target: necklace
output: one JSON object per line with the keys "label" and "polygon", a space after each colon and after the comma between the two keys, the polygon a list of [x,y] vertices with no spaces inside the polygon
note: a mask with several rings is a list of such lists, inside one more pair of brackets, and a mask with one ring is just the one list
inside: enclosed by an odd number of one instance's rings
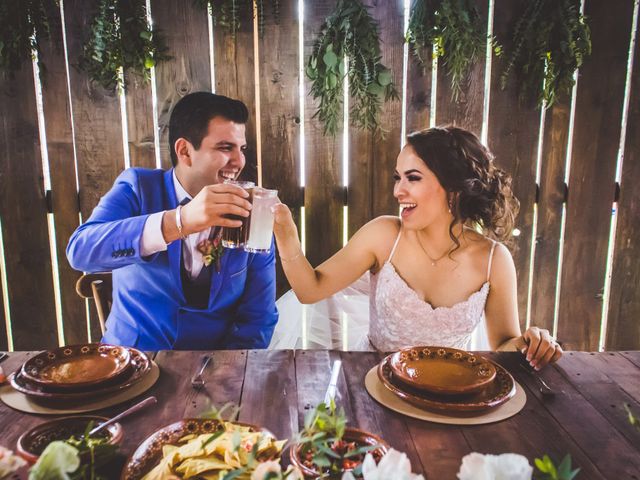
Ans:
{"label": "necklace", "polygon": [[449,253],[451,252],[451,248],[447,249],[443,254],[436,258],[433,258],[427,251],[424,247],[421,241],[420,236],[417,232],[416,234],[419,245],[425,254],[429,259],[431,263],[431,265],[435,267],[437,263],[438,262],[442,259]]}

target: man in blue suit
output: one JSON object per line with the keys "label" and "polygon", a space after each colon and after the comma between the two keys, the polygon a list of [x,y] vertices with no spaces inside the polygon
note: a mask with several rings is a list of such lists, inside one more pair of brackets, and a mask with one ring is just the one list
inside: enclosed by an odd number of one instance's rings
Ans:
{"label": "man in blue suit", "polygon": [[226,249],[208,266],[206,254],[217,255],[211,245],[219,243],[221,227],[238,227],[242,222],[230,218],[249,215],[251,207],[247,192],[237,186],[224,184],[224,179],[236,179],[245,165],[247,108],[242,102],[207,92],[197,92],[184,97],[176,104],[170,118],[169,143],[173,168],[167,171],[133,168],[125,170],[95,208],[90,218],[73,233],[67,248],[67,258],[74,269],[90,272],[113,270],[113,303],[102,342],[149,350],[172,349],[238,349],[267,347],[278,319],[275,303],[275,260],[273,243],[269,254],[249,254],[240,249]]}

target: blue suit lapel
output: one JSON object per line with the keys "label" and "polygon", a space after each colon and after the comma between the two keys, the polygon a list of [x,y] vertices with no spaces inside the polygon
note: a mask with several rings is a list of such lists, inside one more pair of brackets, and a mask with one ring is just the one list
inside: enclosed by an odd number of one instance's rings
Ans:
{"label": "blue suit lapel", "polygon": [[[167,246],[169,262],[175,285],[178,285],[178,289],[181,293],[183,288],[180,270],[182,250],[182,241],[175,241]],[[173,169],[170,169],[164,173],[164,181],[168,202],[168,209],[175,209],[178,204],[175,189],[173,182]]]}
{"label": "blue suit lapel", "polygon": [[226,275],[228,271],[229,266],[229,262],[233,262],[233,259],[236,255],[236,250],[232,249],[225,249],[221,259],[221,265],[220,272],[216,272],[215,268],[211,270],[213,270],[211,283],[211,287],[209,299],[209,308],[213,305],[217,296],[220,291],[222,284],[223,279]]}

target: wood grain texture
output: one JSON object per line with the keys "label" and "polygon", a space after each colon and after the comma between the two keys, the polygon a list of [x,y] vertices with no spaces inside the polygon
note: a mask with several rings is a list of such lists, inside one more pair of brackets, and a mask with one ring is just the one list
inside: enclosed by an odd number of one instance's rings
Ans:
{"label": "wood grain texture", "polygon": [[570,99],[560,98],[557,103],[547,110],[545,116],[541,162],[540,192],[538,206],[538,219],[536,227],[535,252],[533,271],[533,284],[530,315],[533,324],[553,331],[555,299],[559,261],[561,225],[565,193],[564,175],[569,133]]}
{"label": "wood grain texture", "polygon": [[[467,77],[461,81],[461,92],[457,101],[453,99],[452,93],[451,80],[447,72],[446,58],[438,58],[438,63],[436,101],[436,125],[452,124],[469,130],[480,136],[482,125],[485,82],[485,48],[485,41],[480,47],[478,59],[470,68]],[[488,9],[488,0],[478,0],[476,3],[483,28],[486,32]]]}
{"label": "wood grain texture", "polygon": [[[401,100],[383,102],[379,117],[380,125],[384,133],[384,137],[350,127],[349,132],[348,237],[350,238],[359,228],[372,219],[381,215],[398,215],[398,203],[393,194],[393,173],[401,142]],[[370,0],[365,3],[369,8],[370,13],[379,26],[382,63],[393,72],[393,80],[400,95],[402,88],[403,42],[403,12],[401,2],[392,2],[376,0]]]}
{"label": "wood grain texture", "polygon": [[[620,414],[617,402],[626,399],[632,402],[632,410],[640,401],[640,391],[636,381],[639,369],[629,358],[640,360],[640,352],[602,353],[568,353],[559,362],[539,373],[557,392],[553,398],[542,397],[535,379],[520,368],[521,355],[517,353],[491,353],[490,358],[505,367],[525,389],[528,401],[523,410],[515,416],[494,424],[469,426],[433,424],[397,414],[375,402],[364,388],[364,376],[383,356],[369,352],[302,351],[214,351],[210,352],[162,351],[154,357],[162,372],[156,384],[142,396],[96,413],[112,416],[151,394],[157,397],[159,403],[121,421],[125,433],[121,447],[122,456],[129,456],[144,439],[159,429],[185,418],[202,413],[210,404],[241,403],[240,420],[268,428],[280,438],[291,438],[304,414],[323,397],[332,361],[339,357],[344,363],[338,386],[338,406],[345,406],[349,425],[379,434],[393,447],[408,454],[414,472],[436,479],[454,479],[459,470],[462,457],[472,451],[496,454],[515,452],[524,455],[531,465],[544,454],[549,454],[557,464],[566,454],[571,454],[574,468],[580,467],[579,479],[637,478],[640,447],[637,441],[639,435]],[[3,442],[13,446],[21,433],[49,417],[21,413],[0,403],[0,420],[3,426]],[[204,371],[205,387],[201,390],[192,389],[190,380],[204,354],[212,355],[212,361]],[[7,373],[18,368],[33,352],[12,353],[2,365]],[[607,404],[607,392],[616,403],[614,408]],[[117,478],[119,465],[113,464],[113,478]]]}
{"label": "wood grain texture", "polygon": [[154,30],[159,30],[165,39],[172,59],[160,63],[156,69],[156,90],[158,109],[158,122],[162,168],[171,168],[170,149],[168,142],[168,129],[170,114],[175,104],[187,94],[200,91],[211,91],[211,75],[209,51],[209,35],[206,10],[195,6],[194,2],[178,0],[151,0],[151,8]]}
{"label": "wood grain texture", "polygon": [[360,428],[379,435],[387,441],[391,447],[407,454],[416,472],[421,466],[418,450],[411,440],[404,417],[383,407],[374,401],[363,386],[366,373],[380,361],[382,357],[377,353],[364,353],[342,352],[341,357],[343,364],[343,368],[347,383],[349,387],[348,392],[343,392],[343,403],[349,404],[352,412],[351,422]]}
{"label": "wood grain texture", "polygon": [[40,58],[47,68],[41,75],[43,110],[51,184],[53,219],[55,227],[55,241],[58,258],[59,277],[64,339],[64,344],[76,344],[89,341],[85,303],[75,291],[75,284],[82,273],[72,269],[66,258],[65,251],[69,239],[79,224],[79,207],[76,180],[76,171],[68,81],[63,48],[63,36],[61,18],[52,19],[51,37],[44,42]]}
{"label": "wood grain texture", "polygon": [[265,427],[280,439],[292,438],[298,429],[298,410],[296,394],[294,351],[286,350],[281,351],[251,350],[248,355],[245,377],[243,388],[239,420]]}
{"label": "wood grain texture", "polygon": [[[90,80],[87,74],[77,67],[94,10],[97,2],[91,1],[72,0],[65,3],[65,21],[68,55],[70,66],[69,77],[74,127],[80,202],[80,210],[83,222],[87,220],[100,199],[110,188],[116,178],[124,169],[124,157],[122,135],[122,120],[118,95],[115,91],[108,91]],[[97,318],[92,316],[90,320],[91,338],[97,341],[100,337],[100,329]]]}
{"label": "wood grain texture", "polygon": [[[573,349],[597,350],[602,312],[602,303],[612,204],[614,197],[614,178],[619,141],[633,2],[628,0],[621,0],[614,2],[586,2],[585,16],[599,19],[591,24],[592,55],[586,59],[580,71],[577,93],[567,213],[561,286],[558,336]],[[606,64],[606,75],[601,74]]]}
{"label": "wood grain texture", "polygon": [[150,82],[144,82],[140,76],[125,72],[127,83],[125,95],[126,102],[127,124],[128,147],[130,159],[130,166],[135,167],[154,168],[156,167],[153,113],[153,104],[152,91]]}
{"label": "wood grain texture", "polygon": [[568,352],[561,364],[562,370],[571,384],[576,388],[595,406],[617,431],[621,433],[632,445],[640,439],[640,433],[634,426],[629,423],[628,415],[624,407],[625,403],[629,405],[632,411],[636,412],[640,411],[640,404],[635,399],[640,397],[640,384],[637,380],[640,376],[640,369],[630,368],[629,361],[617,353],[610,352],[597,355],[592,352]]}
{"label": "wood grain texture", "polygon": [[[0,182],[0,216],[8,292],[9,308],[14,349],[37,349],[58,344],[49,238],[38,125],[33,71],[31,62],[26,61],[12,78],[4,72],[0,74],[0,103],[3,107],[0,111]],[[8,345],[4,330],[0,335],[0,344]]]}
{"label": "wood grain texture", "polygon": [[522,360],[520,353],[490,353],[488,357],[505,367],[524,388],[527,396],[527,402],[523,410],[509,421],[480,426],[463,432],[475,451],[484,451],[496,454],[510,452],[522,454],[527,457],[533,466],[534,460],[547,454],[558,464],[567,454],[571,455],[574,468],[581,467],[580,477],[591,479],[607,479],[606,470],[599,469],[594,459],[594,451],[584,454],[583,433],[576,424],[580,422],[575,414],[570,422],[565,422],[561,415],[555,412],[564,412],[572,403],[579,404],[581,412],[592,413],[590,404],[576,391],[551,367],[547,367],[540,375],[558,392],[555,397],[549,399],[540,395],[538,382],[518,365]]}
{"label": "wood grain texture", "polygon": [[[520,235],[510,237],[510,247],[516,268],[518,285],[518,308],[521,327],[524,328],[527,312],[530,255],[533,227],[534,206],[536,193],[536,159],[540,117],[540,113],[532,102],[520,103],[518,97],[518,89],[515,81],[511,81],[503,91],[500,79],[508,59],[503,56],[498,57],[493,55],[491,69],[488,132],[488,146],[495,156],[496,165],[505,170],[513,179],[512,189],[520,204],[520,212],[516,220],[515,228],[520,229]],[[521,14],[517,3],[506,0],[495,1],[494,17],[494,36],[499,39],[505,52],[513,50],[511,30]]]}
{"label": "wood grain texture", "polygon": [[[419,62],[416,56],[410,50],[408,60],[407,78],[406,107],[406,130],[407,134],[424,129],[429,127],[430,113],[432,107],[431,103],[432,89],[432,72],[430,63],[423,65]],[[423,51],[422,55],[430,62],[431,55]]]}
{"label": "wood grain texture", "polygon": [[[317,118],[312,118],[316,111],[316,102],[308,94],[312,83],[305,78],[305,142],[306,162],[305,183],[306,255],[312,265],[317,266],[340,249],[342,245],[344,191],[342,184],[342,157],[341,150],[342,134],[338,133],[335,138],[324,134],[322,125]],[[334,1],[320,0],[305,4],[304,43],[305,64],[312,50],[313,44],[325,18],[334,8]]]}
{"label": "wood grain texture", "polygon": [[234,33],[220,26],[214,26],[215,93],[244,101],[249,111],[249,120],[246,126],[246,137],[248,147],[245,154],[246,164],[241,174],[240,179],[253,182],[258,184],[257,155],[261,146],[256,144],[257,121],[256,112],[255,79],[255,65],[253,11],[250,6],[244,6],[239,9],[240,27],[238,31]]}
{"label": "wood grain texture", "polygon": [[617,350],[636,348],[640,343],[640,296],[638,288],[640,284],[640,226],[638,220],[640,216],[640,190],[637,186],[640,175],[640,47],[636,38],[632,77],[631,92],[627,122],[626,139],[624,147],[619,201],[618,205],[616,235],[611,275],[611,285],[606,337],[606,349]]}
{"label": "wood grain texture", "polygon": [[[280,200],[290,207],[295,222],[300,232],[300,207],[304,205],[303,193],[300,187],[300,111],[298,61],[298,12],[294,2],[282,2],[277,20],[270,12],[265,15],[264,33],[259,39],[259,69],[261,118],[259,119],[261,131],[262,175],[263,187],[277,189]],[[277,298],[290,288],[282,269],[278,255],[276,271],[277,291]]]}

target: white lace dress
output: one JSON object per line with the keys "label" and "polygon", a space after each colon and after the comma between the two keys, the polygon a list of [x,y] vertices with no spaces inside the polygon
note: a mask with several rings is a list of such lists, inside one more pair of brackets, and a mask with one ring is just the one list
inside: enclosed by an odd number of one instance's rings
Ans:
{"label": "white lace dress", "polygon": [[325,300],[312,305],[301,305],[291,290],[276,301],[280,316],[269,349],[302,348],[322,348],[348,350],[370,350],[391,351],[414,345],[435,345],[474,350],[490,350],[484,320],[484,309],[490,288],[489,277],[495,242],[490,252],[486,282],[466,300],[449,307],[433,307],[422,299],[399,275],[391,262],[401,235],[400,231],[388,259],[376,274],[366,273],[352,285]]}

